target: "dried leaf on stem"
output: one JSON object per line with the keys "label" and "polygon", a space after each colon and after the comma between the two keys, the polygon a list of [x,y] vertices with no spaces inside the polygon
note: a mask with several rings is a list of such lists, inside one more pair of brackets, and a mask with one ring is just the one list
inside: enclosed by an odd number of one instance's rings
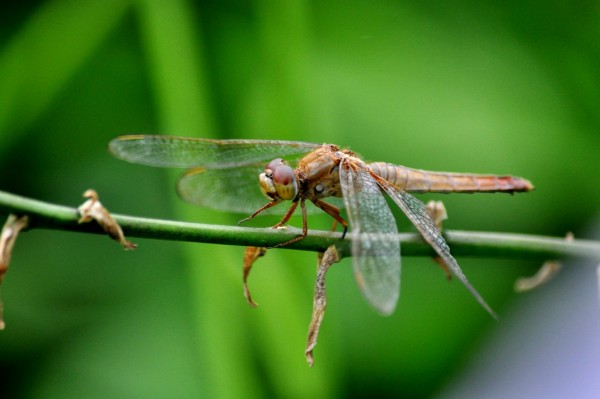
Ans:
{"label": "dried leaf on stem", "polygon": [[[7,219],[0,234],[0,284],[1,284],[7,271],[9,266],[13,248],[17,237],[21,230],[27,227],[28,223],[28,217],[27,215],[19,217],[13,214],[10,214]],[[5,323],[3,319],[3,304],[0,297],[0,330],[5,329]]]}
{"label": "dried leaf on stem", "polygon": [[129,250],[135,249],[137,245],[127,240],[120,226],[101,203],[97,193],[94,189],[88,189],[83,195],[84,197],[89,199],[77,208],[81,216],[77,223],[86,223],[95,220],[110,237],[120,243],[124,249]]}
{"label": "dried leaf on stem", "polygon": [[[546,283],[556,276],[562,267],[561,261],[555,260],[549,260],[544,263],[534,276],[526,277],[522,277],[516,280],[514,287],[515,291],[520,293],[532,290]],[[574,239],[574,235],[570,232],[568,232],[565,237],[565,242],[572,242]]]}
{"label": "dried leaf on stem", "polygon": [[313,350],[317,344],[318,335],[325,311],[327,302],[326,297],[326,274],[330,267],[341,259],[338,251],[335,245],[331,245],[324,253],[319,253],[318,258],[318,265],[313,304],[312,318],[309,326],[305,356],[311,368],[314,364]]}
{"label": "dried leaf on stem", "polygon": [[245,250],[244,256],[243,267],[243,281],[244,295],[248,303],[252,307],[257,307],[257,304],[252,300],[250,292],[247,284],[247,280],[252,267],[255,261],[260,257],[264,256],[267,250],[265,247],[260,247],[248,246]]}
{"label": "dried leaf on stem", "polygon": [[[447,211],[442,201],[430,200],[426,205],[426,210],[435,224],[438,229],[442,232],[442,222],[448,219]],[[433,258],[436,263],[441,267],[445,274],[448,281],[452,280],[452,274],[448,266],[444,260],[441,257],[437,256]]]}

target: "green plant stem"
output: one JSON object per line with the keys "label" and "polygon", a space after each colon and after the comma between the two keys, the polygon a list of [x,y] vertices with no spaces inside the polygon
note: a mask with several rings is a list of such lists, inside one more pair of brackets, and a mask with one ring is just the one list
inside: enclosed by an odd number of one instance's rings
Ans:
{"label": "green plant stem", "polygon": [[[600,241],[578,240],[568,241],[562,238],[505,233],[470,232],[449,230],[444,233],[454,255],[493,258],[531,259],[542,260],[569,257],[581,257],[600,260]],[[295,228],[279,229],[214,225],[153,219],[122,215],[111,214],[121,226],[126,236],[157,239],[245,246],[273,247],[298,235],[300,230]],[[7,214],[28,215],[30,220],[28,229],[41,228],[100,234],[105,234],[96,223],[78,224],[79,215],[78,209],[48,203],[0,191],[0,212]],[[321,231],[309,231],[308,237],[296,243],[281,248],[324,252],[330,245],[335,244],[343,256],[350,256],[350,234],[342,241],[340,233]],[[403,256],[434,256],[433,250],[416,233],[400,233]]]}

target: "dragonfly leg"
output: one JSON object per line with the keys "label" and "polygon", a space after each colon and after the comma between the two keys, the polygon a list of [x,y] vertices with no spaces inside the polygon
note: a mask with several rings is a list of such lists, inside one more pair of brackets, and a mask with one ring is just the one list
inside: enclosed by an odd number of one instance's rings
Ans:
{"label": "dragonfly leg", "polygon": [[[307,229],[306,212],[304,200],[303,198],[300,202],[302,211],[303,221],[303,231],[301,235],[285,242],[276,245],[273,247],[279,247],[288,245],[295,242],[299,241],[304,238],[307,234]],[[293,214],[298,205],[299,200],[295,200],[290,207],[286,213],[282,218],[273,228],[278,228],[282,226],[287,223]],[[259,214],[264,211],[280,203],[282,201],[272,201],[260,208],[248,217],[241,220],[237,223],[239,224],[252,219]]]}
{"label": "dragonfly leg", "polygon": [[[338,223],[335,219],[332,224],[331,231],[334,232],[335,232],[337,227]],[[344,234],[345,236],[345,233]]]}
{"label": "dragonfly leg", "polygon": [[273,228],[277,228],[282,226],[287,223],[293,214],[298,205],[298,201],[293,201],[292,204],[286,213],[282,218],[277,224],[273,226]]}
{"label": "dragonfly leg", "polygon": [[272,201],[263,206],[257,210],[251,215],[245,218],[238,221],[238,225],[239,225],[247,221],[252,219],[267,209],[268,209],[280,203],[282,201],[278,200],[280,201]]}
{"label": "dragonfly leg", "polygon": [[334,218],[335,221],[332,230],[336,228],[335,222],[339,222],[343,227],[342,239],[345,238],[346,233],[348,228],[348,224],[346,220],[341,217],[339,208],[336,207],[322,200],[317,199],[312,202],[325,212]]}
{"label": "dragonfly leg", "polygon": [[[274,248],[277,247],[287,246],[288,245],[299,241],[303,239],[307,236],[308,232],[307,217],[306,211],[305,200],[301,198],[300,203],[302,214],[302,234],[285,242],[275,245]],[[276,224],[273,228],[277,228],[281,226],[287,222],[290,218],[294,212],[298,204],[298,201],[294,201],[292,205],[288,211],[284,216],[280,222]]]}

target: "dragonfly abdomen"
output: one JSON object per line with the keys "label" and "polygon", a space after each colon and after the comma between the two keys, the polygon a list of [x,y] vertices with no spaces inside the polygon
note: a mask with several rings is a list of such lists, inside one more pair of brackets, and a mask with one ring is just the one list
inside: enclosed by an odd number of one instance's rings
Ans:
{"label": "dragonfly abdomen", "polygon": [[435,192],[446,193],[459,192],[463,193],[486,192],[524,192],[533,190],[533,185],[527,180],[519,177],[492,175],[470,174],[442,172],[434,172],[410,168],[383,162],[376,162],[368,165],[371,170],[376,174],[401,189],[410,192]]}

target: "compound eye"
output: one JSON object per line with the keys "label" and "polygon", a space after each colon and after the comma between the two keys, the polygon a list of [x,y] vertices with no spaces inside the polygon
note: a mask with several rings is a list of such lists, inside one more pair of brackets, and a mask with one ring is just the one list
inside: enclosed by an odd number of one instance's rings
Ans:
{"label": "compound eye", "polygon": [[276,158],[271,161],[266,165],[265,169],[265,173],[267,177],[271,177],[273,176],[273,172],[281,165],[285,165],[285,161],[281,158]]}
{"label": "compound eye", "polygon": [[283,162],[276,166],[273,170],[272,178],[273,184],[278,194],[281,199],[290,200],[295,198],[298,192],[298,187],[295,174],[291,167]]}
{"label": "compound eye", "polygon": [[318,194],[322,193],[324,190],[324,189],[323,185],[319,183],[315,187],[315,192]]}
{"label": "compound eye", "polygon": [[287,165],[279,165],[274,171],[272,177],[275,185],[288,185],[295,180],[295,176],[292,169]]}

